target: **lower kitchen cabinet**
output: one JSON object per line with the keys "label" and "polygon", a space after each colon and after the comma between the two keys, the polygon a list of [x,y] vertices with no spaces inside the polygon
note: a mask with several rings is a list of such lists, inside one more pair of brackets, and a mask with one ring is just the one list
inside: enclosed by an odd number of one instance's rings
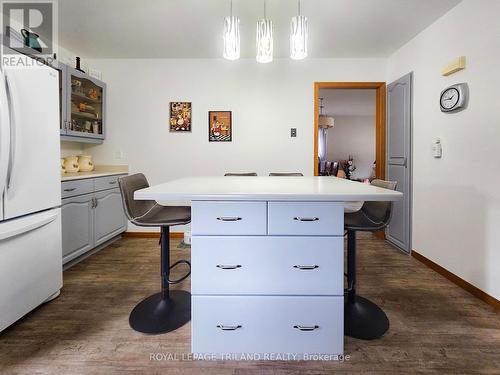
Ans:
{"label": "lower kitchen cabinet", "polygon": [[95,193],[96,206],[94,210],[94,233],[95,247],[103,243],[119,234],[125,230],[126,222],[124,214],[120,190],[118,188],[114,189]]}
{"label": "lower kitchen cabinet", "polygon": [[[65,194],[66,198],[62,199],[62,229],[63,265],[83,255],[117,236],[126,230],[127,222],[123,209],[120,190],[110,181],[110,177],[80,180],[62,183],[62,189]],[[119,176],[114,176],[115,182]],[[71,194],[81,194],[72,197]],[[109,183],[110,188],[106,187]]]}
{"label": "lower kitchen cabinet", "polygon": [[68,261],[90,250],[94,247],[94,229],[93,200],[93,194],[86,194],[80,196],[63,199],[62,204],[62,234],[63,262]]}

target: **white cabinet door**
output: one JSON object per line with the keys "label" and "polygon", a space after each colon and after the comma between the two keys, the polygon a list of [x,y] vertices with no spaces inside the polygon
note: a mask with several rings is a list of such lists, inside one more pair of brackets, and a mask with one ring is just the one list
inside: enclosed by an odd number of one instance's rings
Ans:
{"label": "white cabinet door", "polygon": [[113,189],[95,193],[96,202],[96,206],[94,210],[94,221],[95,247],[114,237],[122,232],[126,229],[126,218],[124,213],[120,190],[118,189]]}
{"label": "white cabinet door", "polygon": [[61,205],[60,176],[59,107],[59,94],[58,74],[54,69],[34,63],[35,67],[25,68],[13,68],[5,69],[11,118],[11,143],[10,164],[7,190],[5,196],[4,207],[5,219],[17,217]]}
{"label": "white cabinet door", "polygon": [[339,355],[343,353],[343,297],[287,296],[192,296],[192,353],[217,353],[221,355],[231,353],[248,354],[263,353],[318,354]]}
{"label": "white cabinet door", "polygon": [[271,295],[331,295],[344,296],[343,263],[343,237],[292,237],[244,236],[192,236],[192,264],[191,287],[193,295],[232,295],[239,294],[250,295],[254,294]]}

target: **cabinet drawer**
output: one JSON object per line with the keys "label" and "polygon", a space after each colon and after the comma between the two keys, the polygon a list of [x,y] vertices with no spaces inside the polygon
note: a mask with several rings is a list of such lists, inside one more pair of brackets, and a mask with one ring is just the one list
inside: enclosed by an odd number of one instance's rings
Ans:
{"label": "cabinet drawer", "polygon": [[109,189],[118,188],[118,179],[124,175],[112,175],[114,176],[110,176],[95,178],[95,191],[100,191]]}
{"label": "cabinet drawer", "polygon": [[267,202],[233,202],[211,201],[192,201],[192,221],[191,225],[193,235],[266,235],[267,231]]}
{"label": "cabinet drawer", "polygon": [[83,180],[67,181],[61,183],[61,192],[62,198],[66,198],[86,194],[94,192],[94,179],[81,179]]}
{"label": "cabinet drawer", "polygon": [[342,202],[269,202],[268,207],[268,231],[269,235],[312,235],[343,236],[343,224],[344,210]]}
{"label": "cabinet drawer", "polygon": [[326,354],[339,355],[343,353],[343,297],[339,297],[239,296],[192,296],[192,353],[236,354],[275,353],[306,354]]}
{"label": "cabinet drawer", "polygon": [[294,237],[192,236],[192,262],[191,287],[193,295],[233,295],[237,294],[290,295],[330,295],[343,296],[343,237]]}

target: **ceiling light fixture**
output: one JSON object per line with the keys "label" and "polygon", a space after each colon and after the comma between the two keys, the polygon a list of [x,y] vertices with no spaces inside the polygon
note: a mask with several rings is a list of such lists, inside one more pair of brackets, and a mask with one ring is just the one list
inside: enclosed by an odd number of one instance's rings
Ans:
{"label": "ceiling light fixture", "polygon": [[257,62],[262,63],[270,63],[273,59],[273,21],[266,19],[266,0],[264,0],[264,18],[257,22],[256,35],[256,43],[257,53],[256,58]]}
{"label": "ceiling light fixture", "polygon": [[326,129],[333,128],[334,126],[334,118],[330,116],[324,115],[323,112],[324,107],[323,102],[324,98],[319,98],[319,109],[320,111],[318,121],[318,127],[322,129]]}
{"label": "ceiling light fixture", "polygon": [[230,60],[236,60],[240,58],[240,38],[239,25],[240,21],[238,17],[233,16],[233,5],[231,0],[230,3],[230,17],[225,17],[224,24],[224,32],[223,37],[224,43],[223,58]]}
{"label": "ceiling light fixture", "polygon": [[298,0],[298,15],[293,17],[291,21],[290,28],[290,58],[293,59],[298,60],[306,58],[308,54],[307,48],[308,30],[308,24],[307,17],[301,15],[301,7],[300,0]]}

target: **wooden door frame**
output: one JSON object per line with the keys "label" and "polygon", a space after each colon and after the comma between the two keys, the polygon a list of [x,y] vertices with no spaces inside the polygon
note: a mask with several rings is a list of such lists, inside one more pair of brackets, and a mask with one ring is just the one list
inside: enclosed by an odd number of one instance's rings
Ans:
{"label": "wooden door frame", "polygon": [[376,178],[385,179],[386,157],[386,82],[314,82],[314,155],[313,159],[314,163],[314,175],[319,176],[317,154],[318,156],[318,127],[319,105],[319,90],[327,88],[334,89],[376,89],[376,167]]}

